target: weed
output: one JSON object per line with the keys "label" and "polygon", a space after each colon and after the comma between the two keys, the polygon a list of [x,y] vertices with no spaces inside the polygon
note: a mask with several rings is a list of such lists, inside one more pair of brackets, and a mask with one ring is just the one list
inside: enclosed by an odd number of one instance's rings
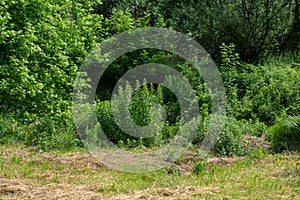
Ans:
{"label": "weed", "polygon": [[203,175],[205,170],[207,169],[207,167],[205,163],[203,162],[205,161],[198,161],[194,164],[193,173],[195,173],[197,175]]}
{"label": "weed", "polygon": [[296,150],[300,151],[300,116],[295,116],[297,117],[289,117],[279,122],[274,125],[269,129],[270,133],[269,138],[271,142],[272,147],[275,152],[281,152],[285,150]]}

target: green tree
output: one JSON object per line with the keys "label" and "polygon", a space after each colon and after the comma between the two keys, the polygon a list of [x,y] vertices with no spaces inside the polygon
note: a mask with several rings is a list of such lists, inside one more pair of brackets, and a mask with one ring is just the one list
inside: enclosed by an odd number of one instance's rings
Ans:
{"label": "green tree", "polygon": [[0,96],[2,106],[16,113],[30,121],[34,119],[38,116],[50,115],[55,117],[69,108],[73,87],[73,82],[79,67],[85,57],[101,38],[100,36],[102,23],[102,16],[90,14],[91,4],[68,0],[60,1],[50,0],[46,1],[36,0],[31,0],[13,1],[5,0],[0,2],[0,27],[1,31],[0,38],[0,75],[1,79]]}
{"label": "green tree", "polygon": [[234,43],[238,52],[242,60],[247,61],[257,61],[262,54],[269,52],[275,53],[280,50],[280,46],[285,42],[286,37],[289,32],[293,22],[292,18],[296,13],[290,11],[296,6],[289,0],[280,1],[262,0],[255,1],[245,0],[234,0],[230,1],[218,0],[211,1],[206,0],[202,1],[198,0],[188,0],[180,1],[168,0],[160,4],[160,13],[164,16],[167,26],[173,27],[174,29],[188,34],[197,40],[210,53],[216,58],[220,59],[219,46],[223,43],[229,44]]}

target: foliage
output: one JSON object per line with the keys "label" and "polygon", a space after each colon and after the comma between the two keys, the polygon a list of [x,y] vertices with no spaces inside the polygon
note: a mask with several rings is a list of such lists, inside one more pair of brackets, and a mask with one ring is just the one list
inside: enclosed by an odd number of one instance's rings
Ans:
{"label": "foliage", "polygon": [[59,149],[69,150],[75,147],[82,147],[82,144],[77,134],[76,133],[75,128],[72,121],[69,116],[71,114],[69,113],[64,116],[62,115],[60,116],[64,119],[60,121],[54,120],[49,116],[45,116],[42,118],[40,118],[33,122],[27,125],[23,125],[23,130],[22,134],[24,138],[23,140],[26,145],[36,146],[40,149],[44,151]]}
{"label": "foliage", "polygon": [[23,139],[20,133],[22,132],[22,128],[18,122],[10,116],[6,114],[0,113],[0,142],[1,144],[8,143],[12,143],[17,142]]}
{"label": "foliage", "polygon": [[62,112],[69,107],[73,86],[73,82],[79,65],[87,54],[90,49],[96,45],[96,34],[93,30],[101,29],[101,16],[94,16],[89,14],[89,5],[85,5],[67,0],[63,2],[47,1],[49,2],[28,0],[29,1],[5,1],[5,6],[1,7],[1,13],[7,16],[5,22],[1,24],[2,31],[1,50],[1,68],[0,72],[1,76],[1,87],[0,91],[1,99],[1,103],[14,111],[21,116],[30,120],[47,113],[53,114]]}
{"label": "foliage", "polygon": [[107,0],[103,0],[103,4],[98,5],[98,13],[102,13],[107,17],[111,16],[114,11],[130,12],[136,25],[141,24],[139,19],[145,19],[150,26],[165,26],[176,30],[186,34],[197,40],[215,58],[220,60],[220,56],[218,48],[222,43],[235,43],[237,50],[240,54],[243,61],[252,62],[256,62],[266,54],[282,52],[288,49],[299,50],[299,15],[299,0],[293,0],[275,1],[265,0],[252,1],[248,0],[238,1],[226,1],[218,0],[214,1],[206,0],[187,0],[175,2],[171,0],[137,0],[133,1],[123,0],[116,1]]}
{"label": "foliage", "polygon": [[277,118],[278,118],[290,115],[299,115],[300,110],[299,103],[300,96],[299,91],[300,90],[298,82],[300,78],[300,74],[297,67],[300,60],[298,54],[286,54],[266,60],[264,64],[256,66],[249,64],[241,64],[233,51],[228,48],[225,52],[223,47],[222,52],[222,61],[221,67],[228,100],[228,110],[230,115],[233,116],[239,120],[243,119],[262,122],[268,125],[273,124]]}
{"label": "foliage", "polygon": [[[161,131],[157,131],[155,135],[151,137],[144,137],[139,138],[132,136],[128,133],[125,132],[120,128],[115,120],[112,112],[111,103],[108,99],[107,101],[97,101],[97,115],[103,131],[104,131],[110,141],[114,142],[116,144],[130,148],[135,148],[139,146],[144,146],[149,147],[159,145],[166,141],[174,136],[177,131],[176,125],[172,125],[167,122],[165,126],[162,127],[158,124],[153,124]],[[160,114],[158,110],[156,111],[150,111],[151,105],[158,104],[163,104],[163,95],[162,90],[160,85],[156,89],[151,83],[150,85],[144,84],[140,85],[137,81],[137,90],[133,93],[129,107],[125,107],[124,103],[127,98],[127,94],[132,92],[133,90],[129,83],[127,83],[125,88],[119,87],[118,94],[119,100],[116,100],[115,112],[122,114],[126,113],[125,109],[129,109],[130,116],[124,116],[124,118],[130,117],[130,121],[135,124],[142,127],[146,126],[150,123],[150,119],[159,118]],[[124,125],[126,126],[128,125],[129,130],[135,130],[128,124]]]}
{"label": "foliage", "polygon": [[198,161],[194,164],[194,168],[193,168],[192,172],[197,175],[203,175],[206,170],[207,172],[207,168],[206,163],[203,162],[205,161],[200,161],[202,160]]}
{"label": "foliage", "polygon": [[[212,1],[186,0],[182,1],[140,0],[133,1],[123,0],[118,1],[102,0],[91,1],[71,0],[56,1],[26,0],[15,1],[3,0],[0,3],[0,108],[0,143],[10,143],[21,140],[28,145],[37,145],[44,150],[59,148],[68,148],[81,145],[72,120],[71,109],[73,86],[79,68],[84,59],[97,44],[112,35],[128,30],[140,27],[168,27],[184,33],[196,39],[216,59],[224,81],[228,103],[227,112],[229,116],[226,126],[218,139],[214,151],[219,155],[243,154],[240,142],[242,135],[247,134],[259,136],[279,119],[288,119],[271,127],[271,140],[275,151],[299,148],[288,139],[291,130],[296,130],[297,123],[287,116],[300,116],[300,87],[298,83],[300,79],[300,58],[297,49],[299,45],[299,0],[276,1],[264,0],[252,1],[248,0],[238,1]],[[141,49],[123,55],[113,62],[105,72],[98,85],[97,92],[97,113],[100,125],[114,143],[126,148],[149,147],[162,145],[175,137],[178,130],[187,133],[195,129],[194,125],[197,119],[199,123],[198,134],[193,144],[203,141],[211,113],[211,98],[206,83],[194,68],[177,55],[159,49]],[[164,126],[155,122],[158,131],[151,138],[139,138],[129,135],[120,129],[112,114],[111,102],[113,89],[118,80],[129,70],[144,63],[159,63],[172,66],[188,80],[195,92],[197,101],[200,107],[200,117],[192,120],[188,126],[179,128],[179,123],[182,116],[178,99],[168,88],[156,85],[142,85],[133,93],[129,111],[134,123],[145,128],[154,119],[161,117],[162,113],[150,109],[151,105],[162,105],[159,109],[166,111],[167,118]],[[126,92],[134,90],[130,88],[119,88],[120,96],[124,101]],[[292,49],[295,53],[288,53],[273,57],[268,54],[284,53],[285,49]],[[173,85],[180,84],[176,79],[169,78],[169,83]],[[118,107],[120,113],[124,109],[120,100]],[[284,138],[284,144],[277,138]],[[84,124],[89,119],[81,119]]]}
{"label": "foliage", "polygon": [[288,151],[295,150],[300,151],[300,118],[299,116],[295,116],[293,117],[289,117],[285,119],[278,122],[269,128],[270,133],[269,137],[271,142],[272,147],[275,152],[281,152],[285,150],[290,150]]}
{"label": "foliage", "polygon": [[[61,126],[61,123],[51,119],[50,116],[45,117],[37,120],[29,124],[25,125],[21,123],[15,119],[9,114],[5,114],[1,113],[0,116],[0,143],[2,144],[6,143],[13,144],[20,141],[27,145],[33,146],[37,146],[41,151],[47,151],[57,149],[69,150],[75,147],[82,147],[81,142],[78,137],[75,133],[74,127],[67,124],[65,126]],[[72,121],[67,122],[72,124]]]}
{"label": "foliage", "polygon": [[188,34],[197,40],[200,44],[204,46],[206,50],[216,58],[219,58],[219,53],[217,47],[224,43],[235,43],[243,61],[257,61],[259,56],[264,52],[276,52],[280,50],[280,45],[284,43],[286,37],[291,30],[293,22],[292,16],[296,14],[290,9],[296,8],[292,1],[265,1],[261,0],[255,1],[246,0],[240,1],[221,1],[223,0],[211,1],[187,0],[174,3],[174,1],[169,0],[160,3],[158,6],[165,19],[168,26],[172,27],[181,32]]}
{"label": "foliage", "polygon": [[[217,138],[216,142],[212,150],[214,155],[221,156],[244,155],[250,153],[243,147],[242,138],[248,135],[251,136],[261,137],[266,131],[268,127],[263,123],[258,121],[244,120],[246,119],[238,120],[232,116],[228,116],[226,122],[224,129],[222,130],[220,134]],[[198,137],[198,143],[201,143],[207,135],[206,131],[209,124],[209,118],[206,118],[203,122],[203,126],[199,128]]]}
{"label": "foliage", "polygon": [[242,123],[238,122],[236,119],[232,118],[228,118],[227,122],[224,129],[219,136],[216,143],[214,147],[214,152],[219,155],[225,156],[226,155],[239,155],[243,154],[242,150],[241,141],[241,137],[244,133],[245,134]]}
{"label": "foliage", "polygon": [[254,159],[252,158],[257,159],[261,159],[265,158],[268,152],[268,151],[259,146],[260,147],[255,148],[249,151],[251,152],[248,153],[248,157]]}
{"label": "foliage", "polygon": [[[66,0],[58,2],[54,0],[42,1],[31,0],[13,1],[3,0],[0,4],[0,27],[1,31],[0,40],[0,91],[1,107],[4,108],[3,112],[17,120],[19,124],[24,125],[24,132],[12,134],[20,135],[19,139],[24,141],[28,144],[38,144],[46,148],[57,148],[78,144],[77,135],[71,117],[71,102],[73,90],[73,84],[79,67],[92,48],[106,37],[130,28],[130,16],[125,13],[114,12],[111,18],[103,19],[102,15],[93,13],[95,6],[102,3],[98,1],[88,2]],[[128,20],[125,25],[123,20],[118,22],[119,18]],[[115,30],[105,28],[115,26]],[[16,122],[11,122],[12,126]]]}

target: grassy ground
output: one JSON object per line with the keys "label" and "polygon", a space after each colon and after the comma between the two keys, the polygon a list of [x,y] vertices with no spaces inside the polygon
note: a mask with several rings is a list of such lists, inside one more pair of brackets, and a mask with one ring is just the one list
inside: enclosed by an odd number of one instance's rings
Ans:
{"label": "grassy ground", "polygon": [[168,168],[151,173],[139,174],[133,174],[118,172],[107,168],[98,162],[89,154],[83,151],[67,153],[38,153],[35,149],[19,145],[9,146],[0,146],[0,199],[94,199],[211,199],[300,199],[300,153],[291,153],[260,156],[259,160],[256,156],[240,158],[214,158],[198,163],[198,175],[189,172],[194,165],[187,159],[183,159],[178,163]]}

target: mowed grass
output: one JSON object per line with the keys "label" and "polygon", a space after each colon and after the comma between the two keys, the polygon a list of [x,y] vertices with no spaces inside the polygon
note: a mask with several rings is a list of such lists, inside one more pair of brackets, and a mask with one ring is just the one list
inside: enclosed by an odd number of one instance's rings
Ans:
{"label": "mowed grass", "polygon": [[188,175],[180,173],[176,168],[184,166],[184,164],[171,167],[150,173],[138,174],[124,173],[109,169],[98,162],[93,157],[83,150],[76,152],[63,153],[59,152],[43,153],[39,153],[34,149],[20,145],[2,145],[0,148],[0,199],[152,199],[272,199],[300,199],[300,157],[299,153],[287,153],[283,154],[267,155],[262,158],[258,159],[254,157],[246,157],[227,164],[221,162],[211,163],[203,160],[198,175],[192,173]]}

